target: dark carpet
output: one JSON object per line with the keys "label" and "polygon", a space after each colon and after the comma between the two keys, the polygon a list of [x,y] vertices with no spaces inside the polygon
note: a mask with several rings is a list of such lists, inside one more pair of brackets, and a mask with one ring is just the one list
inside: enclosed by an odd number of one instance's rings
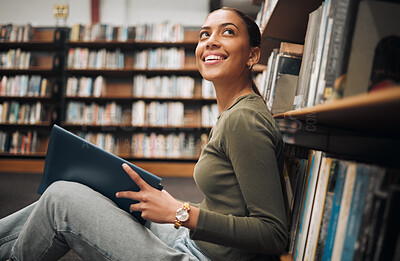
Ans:
{"label": "dark carpet", "polygon": [[[39,195],[36,192],[41,179],[41,175],[35,174],[9,173],[0,173],[0,218],[4,217],[34,202],[39,199]],[[162,184],[164,185],[164,189],[176,198],[181,200],[195,202],[199,202],[203,199],[203,195],[200,190],[196,186],[194,180],[191,178],[174,178],[171,177],[167,178],[163,178]],[[60,260],[67,261],[82,260],[72,251],[71,251]]]}

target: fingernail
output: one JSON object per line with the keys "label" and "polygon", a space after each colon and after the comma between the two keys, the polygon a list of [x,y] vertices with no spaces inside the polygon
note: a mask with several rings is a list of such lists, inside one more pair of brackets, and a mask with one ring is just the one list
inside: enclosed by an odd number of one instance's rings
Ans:
{"label": "fingernail", "polygon": [[116,193],[116,197],[119,197],[119,193]]}

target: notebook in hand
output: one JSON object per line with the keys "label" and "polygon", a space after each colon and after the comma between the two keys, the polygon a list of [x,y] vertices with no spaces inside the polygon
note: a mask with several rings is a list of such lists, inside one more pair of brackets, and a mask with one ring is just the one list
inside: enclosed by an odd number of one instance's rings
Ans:
{"label": "notebook in hand", "polygon": [[[115,193],[121,191],[139,191],[140,189],[123,169],[121,164],[126,163],[135,171],[150,185],[160,190],[163,188],[160,183],[162,179],[138,167],[133,164],[98,147],[54,124],[51,133],[47,150],[43,175],[38,191],[41,195],[53,182],[61,180],[77,182],[86,185],[99,192],[113,201],[122,209],[128,212],[131,204],[136,203],[135,200],[116,198]],[[145,220],[141,217],[141,212],[132,212],[132,214],[140,223],[144,224]]]}

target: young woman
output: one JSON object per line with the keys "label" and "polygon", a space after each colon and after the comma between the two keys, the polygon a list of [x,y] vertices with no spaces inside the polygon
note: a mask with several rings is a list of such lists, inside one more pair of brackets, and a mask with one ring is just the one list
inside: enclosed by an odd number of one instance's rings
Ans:
{"label": "young woman", "polygon": [[287,235],[285,207],[282,186],[282,153],[283,147],[281,137],[263,100],[251,79],[251,70],[260,58],[260,33],[256,24],[244,14],[234,9],[223,8],[210,13],[199,33],[199,41],[196,50],[197,67],[204,78],[214,83],[220,115],[210,134],[210,140],[203,150],[194,172],[195,182],[205,195],[204,201],[198,205],[192,205],[178,201],[165,191],[156,190],[143,181],[127,164],[122,166],[127,173],[141,188],[140,192],[120,191],[116,197],[138,200],[136,204],[131,204],[131,210],[142,211],[142,216],[149,221],[143,227],[129,214],[120,209],[109,199],[83,185],[70,182],[56,182],[49,187],[38,202],[0,221],[0,259],[27,260],[56,260],[72,249],[85,260],[276,260],[286,247]]}

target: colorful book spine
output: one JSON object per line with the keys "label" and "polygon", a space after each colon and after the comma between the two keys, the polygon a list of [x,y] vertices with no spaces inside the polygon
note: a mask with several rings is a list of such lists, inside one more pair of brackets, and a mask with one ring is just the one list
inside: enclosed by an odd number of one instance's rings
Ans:
{"label": "colorful book spine", "polygon": [[347,169],[349,164],[348,162],[343,161],[339,163],[338,173],[338,177],[336,185],[335,190],[332,209],[331,214],[325,246],[323,252],[322,260],[325,261],[331,260],[332,251],[335,237],[339,214],[344,187]]}
{"label": "colorful book spine", "polygon": [[312,162],[311,173],[309,177],[306,196],[305,201],[301,222],[301,226],[299,232],[299,237],[296,248],[295,260],[303,260],[304,252],[308,233],[311,215],[314,199],[315,194],[315,190],[318,179],[320,166],[321,162],[322,152],[320,151],[316,151],[313,158]]}
{"label": "colorful book spine", "polygon": [[342,251],[341,260],[353,260],[353,258],[357,236],[359,232],[361,219],[369,181],[370,179],[370,169],[367,165],[359,164],[357,166],[357,171],[353,195],[350,208],[347,228]]}

